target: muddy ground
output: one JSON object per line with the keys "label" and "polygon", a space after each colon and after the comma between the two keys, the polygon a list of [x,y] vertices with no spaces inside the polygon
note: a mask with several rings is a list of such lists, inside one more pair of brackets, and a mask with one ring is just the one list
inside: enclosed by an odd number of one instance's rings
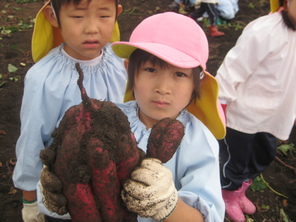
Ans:
{"label": "muddy ground", "polygon": [[[23,87],[23,80],[27,71],[33,64],[30,49],[30,44],[32,32],[32,21],[38,10],[43,4],[43,0],[2,0],[0,3],[0,74],[0,222],[17,222],[22,221],[21,216],[21,210],[22,206],[21,197],[21,192],[13,186],[12,175],[15,163],[15,146],[20,130],[20,121],[19,117]],[[257,207],[257,211],[254,215],[248,216],[249,221],[263,222],[277,222],[281,221],[286,222],[296,221],[296,176],[295,151],[291,150],[285,155],[279,151],[276,159],[261,176],[268,185],[266,188],[259,191],[254,191],[248,190],[247,194]],[[235,19],[219,27],[226,35],[219,38],[214,38],[208,37],[210,45],[210,57],[207,66],[208,71],[214,75],[228,50],[234,45],[243,28],[247,23],[256,18],[269,12],[269,0],[239,0],[240,9]],[[119,21],[122,40],[127,40],[134,27],[143,19],[153,14],[169,10],[168,5],[173,1],[169,0],[121,0],[124,8],[123,12],[119,17]],[[296,144],[296,131],[294,128],[288,141],[283,142],[288,144]],[[207,22],[200,22],[208,36]],[[225,221],[230,221],[226,216]],[[284,143],[280,141],[279,145]]]}

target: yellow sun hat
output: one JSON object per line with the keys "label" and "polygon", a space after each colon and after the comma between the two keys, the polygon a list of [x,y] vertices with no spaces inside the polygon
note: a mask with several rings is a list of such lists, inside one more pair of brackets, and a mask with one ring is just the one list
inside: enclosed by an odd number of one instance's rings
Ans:
{"label": "yellow sun hat", "polygon": [[279,1],[281,0],[270,0],[270,7],[271,13],[273,13],[283,9],[286,9],[287,7],[287,0],[285,0],[283,1],[283,5],[281,6],[280,7],[280,3]]}
{"label": "yellow sun hat", "polygon": [[278,11],[279,7],[279,0],[270,0],[270,9],[273,14],[274,12]]}
{"label": "yellow sun hat", "polygon": [[[218,139],[224,138],[226,132],[225,125],[225,117],[218,99],[218,92],[219,88],[215,77],[205,71],[206,65],[208,58],[208,43],[206,35],[199,25],[192,19],[186,16],[172,12],[166,12],[151,16],[145,19],[134,29],[128,42],[121,41],[112,43],[112,48],[116,55],[122,58],[129,58],[132,53],[137,49],[141,49],[148,52],[165,61],[175,66],[185,68],[192,68],[200,66],[204,69],[204,75],[201,80],[200,91],[200,98],[190,102],[186,109],[200,120],[212,133]],[[124,102],[135,100],[132,90],[127,89],[125,95]]]}
{"label": "yellow sun hat", "polygon": [[[55,47],[59,46],[63,41],[59,28],[53,27],[47,19],[43,12],[44,8],[50,4],[50,1],[49,1],[45,3],[45,4],[39,11],[36,16],[31,45],[32,55],[34,62],[38,61],[46,55],[49,51]],[[111,38],[110,42],[120,41],[120,32],[118,24],[118,22],[116,21]]]}

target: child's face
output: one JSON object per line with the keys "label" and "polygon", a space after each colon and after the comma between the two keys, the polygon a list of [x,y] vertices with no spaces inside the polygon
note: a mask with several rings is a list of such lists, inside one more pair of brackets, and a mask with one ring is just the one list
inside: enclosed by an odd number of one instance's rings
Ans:
{"label": "child's face", "polygon": [[60,17],[61,33],[66,43],[64,49],[69,55],[77,59],[82,60],[89,60],[94,58],[100,55],[102,49],[109,41],[111,37],[115,22],[116,14],[115,1],[109,0],[93,0],[88,4],[88,0],[84,0],[78,5],[74,5],[73,3],[66,5],[62,5],[60,12]]}
{"label": "child's face", "polygon": [[194,85],[192,69],[179,68],[169,64],[165,67],[161,67],[158,65],[153,65],[149,60],[139,67],[139,72],[135,75],[134,84],[134,94],[140,108],[139,115],[141,121],[149,128],[161,119],[167,117],[175,118],[179,115],[180,111],[186,107],[190,101],[194,89]]}

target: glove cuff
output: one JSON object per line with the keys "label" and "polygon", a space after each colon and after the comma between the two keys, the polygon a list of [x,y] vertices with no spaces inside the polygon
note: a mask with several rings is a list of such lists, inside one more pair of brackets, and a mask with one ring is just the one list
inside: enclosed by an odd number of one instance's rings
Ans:
{"label": "glove cuff", "polygon": [[28,201],[25,199],[24,198],[22,195],[22,202],[25,204],[32,204],[36,202],[38,200]]}
{"label": "glove cuff", "polygon": [[162,221],[169,217],[176,207],[177,206],[178,198],[178,194],[176,189],[175,188],[174,192],[169,199],[166,204],[163,208],[162,210],[161,210],[154,216],[152,218],[157,221]]}

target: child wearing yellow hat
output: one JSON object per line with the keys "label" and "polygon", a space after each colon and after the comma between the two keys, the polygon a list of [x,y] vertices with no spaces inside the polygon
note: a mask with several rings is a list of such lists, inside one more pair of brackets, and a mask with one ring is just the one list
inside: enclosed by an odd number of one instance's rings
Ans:
{"label": "child wearing yellow hat", "polygon": [[77,84],[78,74],[75,69],[75,63],[79,62],[85,74],[84,85],[89,96],[93,98],[118,102],[122,102],[126,84],[126,73],[123,63],[123,59],[117,57],[113,52],[109,42],[119,39],[119,33],[116,19],[122,9],[117,0],[52,0],[47,2],[37,14],[32,41],[32,52],[33,58],[36,63],[26,74],[24,91],[21,112],[21,133],[16,145],[17,162],[13,177],[14,185],[23,191],[23,199],[24,207],[22,212],[24,221],[44,221],[44,217],[39,212],[36,200],[36,188],[42,166],[39,156],[40,151],[52,142],[51,134],[58,125],[65,112],[68,108],[81,102],[80,92]]}

